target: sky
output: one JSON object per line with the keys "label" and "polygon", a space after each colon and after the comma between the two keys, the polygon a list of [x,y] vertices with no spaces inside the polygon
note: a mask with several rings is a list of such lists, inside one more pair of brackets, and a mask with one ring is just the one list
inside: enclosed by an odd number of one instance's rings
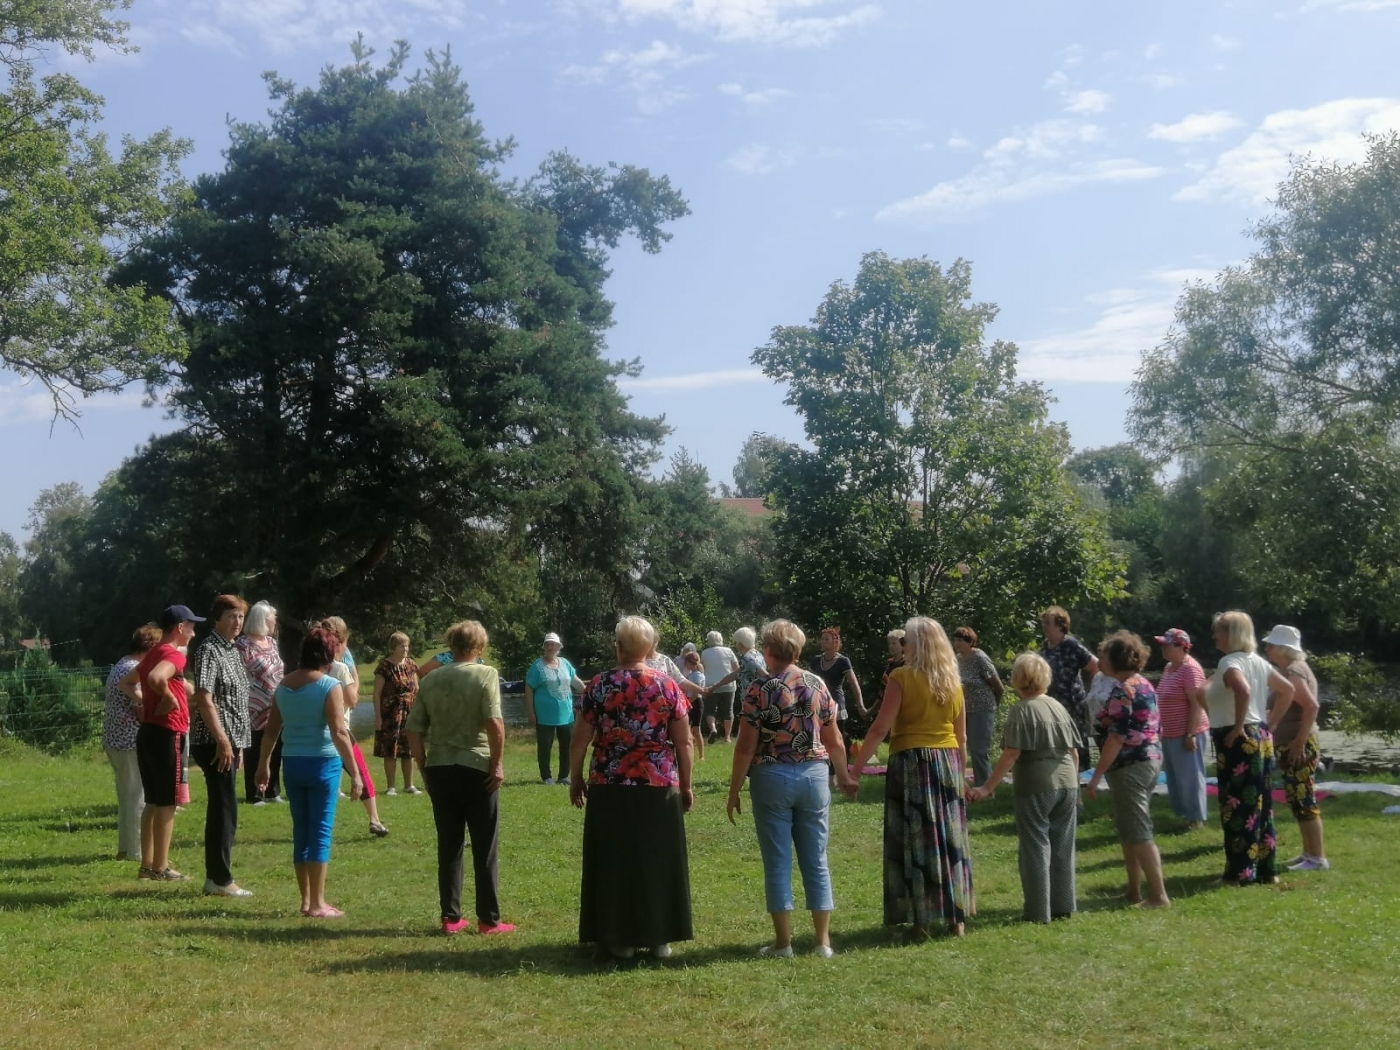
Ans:
{"label": "sky", "polygon": [[[568,149],[589,163],[633,163],[670,177],[693,208],[659,256],[627,245],[616,253],[608,293],[617,306],[607,356],[642,361],[643,377],[623,383],[636,412],[664,416],[673,429],[666,452],[683,447],[726,482],[744,438],[757,430],[800,441],[802,423],[749,359],[775,326],[808,322],[832,282],[852,279],[865,252],[972,262],[974,296],[1001,309],[987,336],[1019,344],[1021,377],[1044,382],[1077,450],[1124,440],[1131,380],[1141,352],[1162,340],[1184,284],[1211,277],[1249,254],[1248,234],[1294,157],[1359,160],[1366,134],[1400,128],[1400,89],[1393,74],[1400,0],[1174,0],[1169,4],[801,0],[138,0],[128,15],[139,54],[57,62],[105,97],[109,132],[144,136],[166,126],[195,143],[186,174],[219,170],[231,120],[260,121],[269,110],[263,71],[311,84],[325,65],[345,63],[356,32],[382,52],[396,39],[450,53],[463,69],[487,135],[518,142],[509,170],[526,176],[549,151]],[[150,435],[175,425],[134,391],[84,402],[79,430],[53,420],[45,394],[0,371],[0,440],[10,453],[0,485],[0,528],[22,539],[28,508],[43,487],[73,479],[90,491]]]}

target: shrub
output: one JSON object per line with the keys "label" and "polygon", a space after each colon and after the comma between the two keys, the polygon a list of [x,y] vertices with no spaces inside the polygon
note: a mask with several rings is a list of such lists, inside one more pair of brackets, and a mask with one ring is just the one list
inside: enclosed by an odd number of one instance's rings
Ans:
{"label": "shrub", "polygon": [[53,753],[63,752],[89,741],[100,728],[104,688],[102,671],[90,668],[61,668],[43,651],[27,652],[17,668],[0,674],[0,731],[36,748]]}
{"label": "shrub", "polygon": [[1400,696],[1395,683],[1390,681],[1379,666],[1365,657],[1345,653],[1312,658],[1313,667],[1332,695],[1332,703],[1328,706],[1329,726],[1353,735],[1375,732],[1390,742],[1400,738]]}

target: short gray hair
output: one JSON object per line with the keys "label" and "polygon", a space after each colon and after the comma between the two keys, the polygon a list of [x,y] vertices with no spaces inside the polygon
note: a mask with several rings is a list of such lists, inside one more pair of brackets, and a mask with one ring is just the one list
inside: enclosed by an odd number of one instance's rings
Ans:
{"label": "short gray hair", "polygon": [[734,644],[745,649],[753,649],[756,643],[757,637],[755,629],[749,626],[742,626],[735,631],[733,637]]}
{"label": "short gray hair", "polygon": [[243,634],[254,637],[265,637],[270,634],[277,615],[276,609],[268,602],[264,600],[257,602],[249,609],[245,619]]}
{"label": "short gray hair", "polygon": [[724,640],[722,633],[716,630],[712,630],[705,636],[705,643],[707,647],[716,647],[723,646]]}
{"label": "short gray hair", "polygon": [[1292,646],[1280,645],[1269,643],[1269,647],[1281,652],[1287,658],[1290,663],[1302,661],[1306,661],[1306,653],[1301,649]]}

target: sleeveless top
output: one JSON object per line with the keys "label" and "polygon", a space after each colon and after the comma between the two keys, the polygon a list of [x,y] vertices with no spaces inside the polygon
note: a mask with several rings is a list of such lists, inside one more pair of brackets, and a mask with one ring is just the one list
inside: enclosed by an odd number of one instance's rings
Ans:
{"label": "sleeveless top", "polygon": [[320,678],[294,689],[282,684],[278,686],[275,695],[275,702],[283,720],[282,740],[284,757],[336,757],[338,753],[335,748],[325,714],[326,696],[339,683],[331,674],[323,674]]}

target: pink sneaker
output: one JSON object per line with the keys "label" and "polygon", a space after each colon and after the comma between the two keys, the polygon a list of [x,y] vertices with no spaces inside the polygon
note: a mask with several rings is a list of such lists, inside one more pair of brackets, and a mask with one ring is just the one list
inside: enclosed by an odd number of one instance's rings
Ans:
{"label": "pink sneaker", "polygon": [[464,917],[454,921],[444,917],[441,921],[441,928],[443,933],[447,935],[454,935],[459,933],[466,929],[469,924],[469,920]]}
{"label": "pink sneaker", "polygon": [[491,935],[509,933],[515,931],[515,926],[512,924],[498,922],[494,924],[481,923],[478,927],[478,933],[481,935]]}

